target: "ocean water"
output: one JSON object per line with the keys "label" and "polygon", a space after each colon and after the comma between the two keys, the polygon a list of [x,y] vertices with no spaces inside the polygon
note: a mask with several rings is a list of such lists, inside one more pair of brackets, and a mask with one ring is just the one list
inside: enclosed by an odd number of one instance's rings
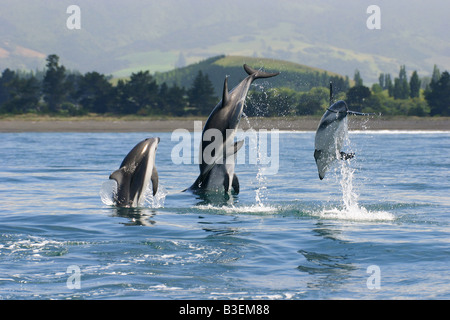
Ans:
{"label": "ocean water", "polygon": [[[333,299],[450,299],[450,132],[355,131],[350,133],[345,150],[357,153],[354,159],[336,162],[323,180],[319,180],[314,159],[314,132],[279,132],[269,145],[267,154],[257,143],[257,163],[251,163],[252,145],[246,147],[247,159],[235,166],[241,190],[238,196],[201,198],[183,190],[191,185],[198,175],[198,165],[194,163],[175,164],[172,152],[179,141],[171,141],[172,133],[1,133],[0,142],[0,299]],[[139,209],[117,209],[108,203],[108,178],[135,144],[147,137],[161,137],[156,157],[160,188],[155,198],[150,196]],[[268,170],[263,160],[270,155],[277,166]]]}

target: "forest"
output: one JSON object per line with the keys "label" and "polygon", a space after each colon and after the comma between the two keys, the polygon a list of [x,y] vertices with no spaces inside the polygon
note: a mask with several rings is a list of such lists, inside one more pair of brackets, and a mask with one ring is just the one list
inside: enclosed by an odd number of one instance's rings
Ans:
{"label": "forest", "polygon": [[[216,94],[208,74],[198,71],[189,87],[182,87],[176,84],[158,83],[149,70],[132,73],[128,79],[115,81],[110,77],[95,71],[83,74],[68,70],[60,64],[58,55],[52,54],[47,57],[45,70],[30,72],[4,69],[0,78],[0,114],[4,115],[29,113],[59,116],[80,116],[88,114],[114,115],[171,116],[207,116],[220,99]],[[450,76],[448,71],[441,72],[435,65],[431,78],[420,78],[415,70],[408,79],[406,68],[403,64],[400,68],[398,76],[392,78],[390,74],[380,74],[378,82],[369,87],[365,86],[358,70],[355,70],[352,87],[348,79],[325,76],[317,77],[301,90],[297,90],[278,82],[276,87],[264,88],[254,87],[249,91],[245,113],[249,116],[288,116],[321,115],[329,105],[330,100],[328,83],[332,81],[334,89],[333,100],[345,100],[351,110],[378,113],[385,115],[432,116],[450,116]]]}

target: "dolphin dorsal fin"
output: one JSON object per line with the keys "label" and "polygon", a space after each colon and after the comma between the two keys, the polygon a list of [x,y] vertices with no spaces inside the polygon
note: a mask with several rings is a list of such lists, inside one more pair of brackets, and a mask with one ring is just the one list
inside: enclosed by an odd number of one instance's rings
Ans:
{"label": "dolphin dorsal fin", "polygon": [[158,188],[158,182],[159,180],[158,173],[155,166],[153,166],[153,168],[151,178],[153,194],[154,197],[157,192]]}
{"label": "dolphin dorsal fin", "polygon": [[224,106],[229,99],[228,84],[228,76],[226,76],[224,82],[223,91],[222,102],[222,106]]}
{"label": "dolphin dorsal fin", "polygon": [[109,178],[110,179],[112,179],[116,181],[118,185],[121,185],[125,179],[126,177],[126,172],[125,167],[122,167],[112,173]]}

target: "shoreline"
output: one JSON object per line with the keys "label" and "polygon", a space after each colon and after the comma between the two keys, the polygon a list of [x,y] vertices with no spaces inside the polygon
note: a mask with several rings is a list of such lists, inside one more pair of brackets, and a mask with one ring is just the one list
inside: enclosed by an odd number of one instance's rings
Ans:
{"label": "shoreline", "polygon": [[[201,121],[201,129],[207,118],[171,118],[167,119],[135,118],[111,118],[89,117],[71,118],[29,117],[12,117],[8,118],[0,118],[0,133],[33,132],[155,132],[170,132],[180,128],[190,131],[198,130],[200,124],[194,125],[196,121]],[[450,131],[450,117],[427,118],[409,117],[385,117],[375,116],[371,117],[349,117],[349,131],[358,130],[387,130],[410,131]],[[256,130],[265,129],[269,130],[276,129],[283,131],[316,131],[320,117],[302,117],[268,118],[256,117],[258,118],[242,118],[240,122],[240,129],[245,130],[252,128]]]}

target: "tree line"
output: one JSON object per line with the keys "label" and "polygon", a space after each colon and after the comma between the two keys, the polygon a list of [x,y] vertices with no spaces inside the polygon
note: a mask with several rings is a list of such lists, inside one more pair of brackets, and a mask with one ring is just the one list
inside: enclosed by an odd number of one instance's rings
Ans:
{"label": "tree line", "polygon": [[[59,63],[58,55],[48,55],[45,71],[27,72],[13,71],[7,68],[3,71],[0,78],[0,113],[7,114],[33,113],[76,116],[90,113],[122,115],[133,114],[141,115],[198,116],[207,116],[220,99],[216,94],[208,75],[199,70],[190,88],[181,87],[175,84],[168,85],[164,82],[159,85],[149,71],[140,71],[132,74],[128,80],[119,80],[114,86],[109,77],[94,71],[83,74],[69,71]],[[286,87],[277,87],[270,89],[253,88],[249,93],[245,113],[249,116],[318,115],[322,114],[330,104],[329,90],[323,83],[331,80],[335,89],[333,98],[346,100],[351,110],[380,113],[388,115],[450,116],[450,77],[447,71],[441,73],[435,65],[431,79],[421,78],[415,70],[408,81],[405,65],[401,66],[398,77],[392,79],[390,74],[380,74],[378,83],[374,84],[370,88],[364,85],[358,70],[354,74],[354,86],[350,87],[348,79],[329,78],[314,87],[310,87],[305,92]]]}
{"label": "tree line", "polygon": [[112,85],[111,78],[95,71],[83,74],[68,71],[64,66],[59,64],[59,57],[55,55],[48,55],[46,62],[46,70],[33,73],[26,73],[5,69],[0,78],[0,113],[18,114],[27,113],[33,113],[76,116],[91,113],[125,115],[129,114],[146,115],[169,115],[176,116],[208,114],[217,101],[214,91],[207,75],[199,72],[191,88],[186,89],[175,85],[169,87],[166,83],[158,84],[149,71],[142,71],[132,74],[129,80],[119,80],[116,85]]}
{"label": "tree line", "polygon": [[[392,78],[390,74],[380,74],[378,83],[373,84],[370,88],[365,86],[358,70],[356,69],[353,80],[355,85],[345,90],[338,90],[334,92],[333,101],[340,100],[345,100],[351,110],[369,112],[386,115],[429,116],[450,116],[450,75],[448,71],[441,72],[435,65],[431,78],[424,77],[420,79],[416,70],[414,71],[408,81],[406,67],[401,65],[398,77]],[[246,110],[248,116],[259,115],[271,116],[284,115],[321,115],[330,104],[329,88],[321,86],[313,88],[306,92],[299,92],[286,87],[270,89],[264,92],[253,91],[249,93],[249,103],[251,107]]]}

